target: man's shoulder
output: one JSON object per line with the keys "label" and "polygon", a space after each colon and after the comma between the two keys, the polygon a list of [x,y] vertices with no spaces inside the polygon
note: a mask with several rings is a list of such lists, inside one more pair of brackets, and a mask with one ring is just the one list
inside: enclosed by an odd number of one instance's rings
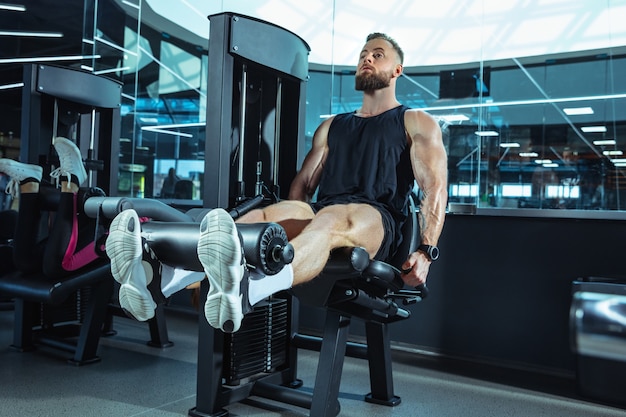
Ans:
{"label": "man's shoulder", "polygon": [[421,122],[424,123],[424,122],[429,123],[436,122],[436,119],[429,113],[421,109],[417,108],[408,108],[405,112],[405,120],[409,119],[419,123]]}
{"label": "man's shoulder", "polygon": [[427,131],[431,131],[433,129],[441,129],[439,121],[433,116],[429,113],[423,110],[419,109],[410,109],[405,112],[404,119],[405,127],[411,136],[416,133]]}

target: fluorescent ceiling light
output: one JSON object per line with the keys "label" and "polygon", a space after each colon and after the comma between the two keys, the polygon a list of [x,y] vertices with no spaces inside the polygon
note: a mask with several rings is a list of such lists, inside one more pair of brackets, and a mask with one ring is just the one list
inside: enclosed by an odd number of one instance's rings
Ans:
{"label": "fluorescent ceiling light", "polygon": [[461,122],[470,120],[469,117],[463,114],[452,114],[448,115],[444,115],[438,116],[442,119],[449,123],[457,122]]}
{"label": "fluorescent ceiling light", "polygon": [[613,100],[626,98],[626,93],[621,93],[619,94],[588,96],[584,96],[556,99],[544,99],[522,100],[517,100],[497,102],[472,103],[470,104],[457,104],[446,106],[423,107],[422,110],[429,112],[445,110],[473,109],[475,108],[516,106],[521,105],[528,105],[547,104],[568,102],[581,101]]}
{"label": "fluorescent ceiling light", "polygon": [[516,142],[508,142],[506,143],[500,143],[500,145],[499,146],[503,148],[516,148],[520,147],[520,144]]}
{"label": "fluorescent ceiling light", "polygon": [[126,0],[122,0],[122,4],[123,3],[131,7],[138,9],[140,9],[140,7],[139,5]]}
{"label": "fluorescent ceiling light", "polygon": [[157,133],[167,134],[175,136],[179,136],[183,137],[192,138],[193,136],[192,134],[181,132],[167,130],[154,127],[142,127],[142,131],[143,130],[149,131]]}
{"label": "fluorescent ceiling light", "polygon": [[605,146],[616,145],[616,141],[613,139],[607,139],[605,140],[597,140],[593,141],[593,144],[597,146]]}
{"label": "fluorescent ceiling light", "polygon": [[102,70],[96,71],[94,73],[95,75],[99,75],[117,72],[129,70],[131,68],[126,66],[127,67],[119,67]]}
{"label": "fluorescent ceiling light", "polygon": [[23,12],[26,11],[26,7],[24,5],[12,4],[0,3],[0,10],[4,10],[17,11]]}
{"label": "fluorescent ceiling light", "polygon": [[587,115],[594,114],[593,108],[589,107],[578,107],[576,108],[564,108],[563,110],[566,115]]}
{"label": "fluorescent ceiling light", "polygon": [[40,62],[61,61],[68,61],[86,59],[97,59],[101,58],[101,55],[82,55],[78,56],[66,56],[44,57],[15,58],[0,59],[0,64],[15,63]]}
{"label": "fluorescent ceiling light", "polygon": [[520,152],[519,155],[521,157],[538,157],[538,153],[536,152]]}
{"label": "fluorescent ceiling light", "polygon": [[547,164],[552,163],[552,160],[548,159],[540,159],[533,161],[537,164]]}
{"label": "fluorescent ceiling light", "polygon": [[606,127],[604,126],[583,126],[585,127],[581,127],[581,130],[586,133],[603,133],[607,131]]}
{"label": "fluorescent ceiling light", "polygon": [[62,32],[42,32],[20,31],[0,31],[0,36],[24,37],[33,37],[56,38],[60,38],[64,36]]}
{"label": "fluorescent ceiling light", "polygon": [[612,159],[611,162],[615,164],[615,165],[626,166],[626,158],[622,159]]}
{"label": "fluorescent ceiling light", "polygon": [[549,168],[555,168],[559,166],[557,163],[546,163],[542,165],[544,166],[542,167]]}
{"label": "fluorescent ceiling light", "polygon": [[499,136],[499,133],[495,131],[476,131],[475,134],[482,137],[490,137]]}
{"label": "fluorescent ceiling light", "polygon": [[149,131],[177,136],[186,137],[193,137],[193,135],[188,133],[181,132],[169,130],[166,129],[175,129],[183,127],[196,127],[205,126],[205,123],[188,123],[186,124],[172,124],[168,125],[146,126],[142,127],[141,130]]}
{"label": "fluorescent ceiling light", "polygon": [[603,151],[603,155],[608,156],[619,156],[623,155],[623,151],[619,150],[612,150],[608,151]]}
{"label": "fluorescent ceiling light", "polygon": [[19,88],[24,86],[24,83],[22,82],[18,82],[20,83],[16,83],[10,84],[0,85],[0,90],[3,90],[15,88]]}

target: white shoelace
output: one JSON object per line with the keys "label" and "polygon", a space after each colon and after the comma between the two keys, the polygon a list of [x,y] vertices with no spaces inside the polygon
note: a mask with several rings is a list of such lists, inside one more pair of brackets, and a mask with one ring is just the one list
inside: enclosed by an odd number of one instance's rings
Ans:
{"label": "white shoelace", "polygon": [[56,180],[56,186],[58,187],[60,184],[60,179],[64,174],[67,178],[67,183],[71,182],[71,174],[68,170],[64,170],[60,167],[54,170],[50,173],[50,177]]}
{"label": "white shoelace", "polygon": [[5,189],[5,193],[11,195],[14,199],[18,197],[17,196],[19,191],[19,181],[13,178],[11,178],[8,183]]}

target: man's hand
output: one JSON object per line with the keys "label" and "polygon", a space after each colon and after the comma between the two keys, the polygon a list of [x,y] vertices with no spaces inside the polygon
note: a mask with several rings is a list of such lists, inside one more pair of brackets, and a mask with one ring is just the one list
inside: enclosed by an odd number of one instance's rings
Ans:
{"label": "man's hand", "polygon": [[402,271],[401,277],[408,286],[416,287],[420,285],[425,284],[429,270],[431,262],[426,255],[422,251],[417,251],[410,254],[406,261],[402,265]]}

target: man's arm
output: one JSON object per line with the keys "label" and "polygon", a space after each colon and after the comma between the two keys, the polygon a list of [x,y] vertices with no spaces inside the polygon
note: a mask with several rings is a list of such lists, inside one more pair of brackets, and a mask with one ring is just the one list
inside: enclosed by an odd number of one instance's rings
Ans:
{"label": "man's arm", "polygon": [[[405,124],[411,140],[411,162],[415,178],[423,195],[420,206],[419,221],[422,243],[429,245],[436,245],[443,228],[447,201],[447,155],[443,143],[441,130],[438,123],[433,117],[420,110],[408,110],[405,115]],[[412,268],[411,272],[406,274],[402,277],[408,285],[416,286],[425,282],[430,266],[430,261],[424,253],[417,251],[409,256],[402,269]]]}
{"label": "man's arm", "polygon": [[328,150],[327,140],[329,127],[333,118],[329,118],[322,123],[317,129],[313,137],[312,147],[306,156],[304,160],[301,168],[292,182],[288,196],[289,200],[310,201],[319,183]]}

